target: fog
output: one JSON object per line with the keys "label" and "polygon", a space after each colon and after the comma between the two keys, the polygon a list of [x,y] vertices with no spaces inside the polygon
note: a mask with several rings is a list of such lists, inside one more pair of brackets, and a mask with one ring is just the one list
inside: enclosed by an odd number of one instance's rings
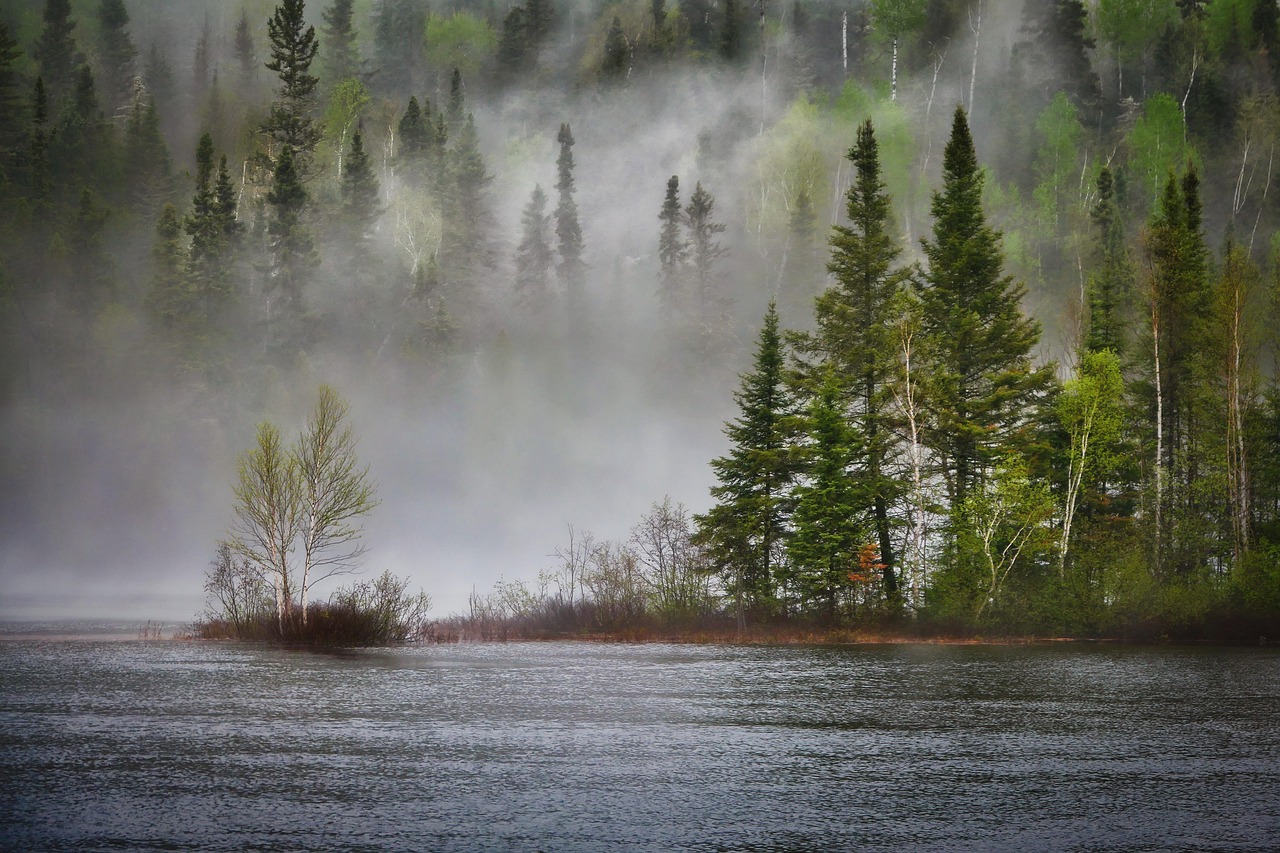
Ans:
{"label": "fog", "polygon": [[[709,506],[710,460],[727,449],[722,423],[735,414],[736,375],[749,367],[754,333],[769,298],[801,306],[825,284],[820,266],[802,281],[783,280],[787,243],[766,209],[796,188],[773,184],[760,165],[772,129],[796,96],[797,61],[783,40],[772,45],[763,81],[755,59],[737,70],[640,68],[615,87],[582,82],[574,59],[586,34],[559,31],[534,80],[499,92],[477,84],[467,88],[489,173],[497,264],[470,293],[444,292],[462,342],[436,364],[399,358],[394,343],[404,289],[385,295],[390,311],[362,319],[336,264],[346,250],[327,242],[307,301],[341,327],[371,321],[381,347],[333,336],[292,366],[255,369],[225,388],[185,382],[151,363],[142,322],[125,318],[96,327],[106,342],[88,388],[60,380],[56,362],[38,353],[20,368],[21,379],[0,410],[0,619],[106,616],[137,619],[190,620],[203,606],[202,575],[230,522],[237,455],[252,445],[255,423],[267,418],[296,435],[321,383],[331,384],[350,402],[352,422],[381,503],[366,522],[366,574],[396,571],[433,595],[435,616],[464,611],[471,590],[487,591],[499,577],[530,579],[557,563],[552,553],[573,528],[621,538],[651,504],[668,495],[696,512]],[[707,353],[689,344],[658,311],[657,213],[669,176],[679,175],[683,202],[698,181],[716,197],[715,218],[727,226],[718,279],[733,305],[724,344]],[[564,121],[573,127],[576,187],[589,267],[585,316],[569,322],[559,302],[548,315],[528,312],[514,298],[511,263],[522,211],[536,182],[555,200],[556,129]],[[900,98],[918,126],[916,148],[935,152],[912,187],[890,187],[926,201],[952,110],[967,94],[972,45],[960,38],[948,45],[936,84],[927,62],[902,75]],[[202,9],[210,10],[224,69],[234,15],[218,4],[183,4],[183,15],[162,3],[127,3],[140,55],[162,38],[179,77],[190,69],[184,46],[197,37]],[[822,151],[821,180],[814,185],[820,246],[843,189],[839,160],[853,139],[851,124],[812,142]],[[1018,16],[999,3],[984,19],[978,100],[999,97],[987,85],[1003,68]],[[136,312],[147,281],[146,240],[120,229],[111,248],[124,307]],[[177,170],[189,170],[201,112],[189,103],[187,112],[163,117]],[[391,209],[380,222],[376,245],[384,272],[409,265]],[[902,216],[909,257],[928,223],[923,200]],[[261,56],[269,3],[248,6]],[[811,74],[830,79],[832,43]],[[383,168],[384,200],[394,202],[398,181]],[[369,137],[380,145],[376,103],[368,112]],[[190,199],[190,173],[178,176],[177,200]],[[804,311],[791,308],[784,322],[804,324]],[[391,99],[398,116],[405,98]]]}

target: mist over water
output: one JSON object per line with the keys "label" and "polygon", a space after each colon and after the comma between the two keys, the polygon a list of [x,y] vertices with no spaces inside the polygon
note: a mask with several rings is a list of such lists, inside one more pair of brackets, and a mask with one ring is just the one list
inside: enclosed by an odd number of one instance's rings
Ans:
{"label": "mist over water", "polygon": [[1275,788],[1280,779],[1280,658],[1275,651],[1080,647],[919,647],[776,648],[559,644],[466,645],[324,655],[227,644],[0,641],[0,773],[0,847],[47,850],[504,850],[1259,850],[1271,848],[1280,826]]}

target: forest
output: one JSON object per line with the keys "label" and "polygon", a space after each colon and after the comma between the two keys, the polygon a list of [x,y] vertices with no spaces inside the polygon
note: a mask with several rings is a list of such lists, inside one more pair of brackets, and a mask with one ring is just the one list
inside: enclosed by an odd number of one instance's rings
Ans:
{"label": "forest", "polygon": [[[1280,192],[1271,190],[1280,122],[1280,6],[1270,0],[684,0],[524,0],[302,0],[170,3],[159,0],[0,2],[0,472],[7,484],[0,557],[36,578],[50,562],[126,564],[161,541],[169,553],[143,576],[194,574],[227,529],[227,463],[258,421],[300,422],[317,383],[341,388],[372,447],[386,522],[372,533],[373,554],[393,530],[464,530],[473,542],[488,538],[478,506],[517,520],[522,547],[536,550],[567,524],[617,522],[589,498],[561,502],[571,482],[611,511],[663,494],[627,535],[601,540],[572,527],[550,570],[456,568],[438,600],[469,601],[460,622],[552,631],[617,631],[659,625],[886,627],[917,632],[1257,640],[1280,629]],[[426,458],[450,470],[425,487]]]}

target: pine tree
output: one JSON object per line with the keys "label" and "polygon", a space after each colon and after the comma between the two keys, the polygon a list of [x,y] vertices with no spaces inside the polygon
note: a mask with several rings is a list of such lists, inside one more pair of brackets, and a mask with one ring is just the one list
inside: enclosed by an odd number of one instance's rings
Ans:
{"label": "pine tree", "polygon": [[536,62],[540,51],[545,44],[551,33],[554,22],[555,10],[550,0],[526,0],[525,5],[526,30],[533,62]]}
{"label": "pine tree", "polygon": [[1088,52],[1095,48],[1095,42],[1088,34],[1090,30],[1088,13],[1082,0],[1037,0],[1024,5],[1022,30],[1026,40],[1019,49],[1035,59],[1024,64],[1041,70],[1036,80],[1041,98],[1046,103],[1056,91],[1066,91],[1072,102],[1087,120],[1097,116],[1101,97],[1100,82],[1091,65]]}
{"label": "pine tree", "polygon": [[856,434],[849,427],[841,412],[839,379],[829,374],[813,398],[807,413],[805,428],[808,438],[803,451],[801,483],[794,490],[793,531],[787,543],[792,579],[802,601],[821,604],[828,622],[836,621],[840,599],[851,585],[851,575],[860,569],[860,546],[870,537],[860,508],[866,505],[867,497],[860,486],[848,473],[860,452]]}
{"label": "pine tree", "polygon": [[879,150],[870,119],[858,129],[856,144],[847,154],[854,167],[854,180],[845,198],[849,225],[836,225],[831,241],[832,257],[828,267],[837,283],[815,300],[816,332],[799,340],[800,348],[815,361],[818,375],[836,384],[850,431],[858,437],[857,480],[859,495],[868,502],[852,509],[872,519],[868,527],[876,533],[885,596],[892,602],[897,600],[898,588],[890,518],[902,487],[889,471],[897,442],[890,420],[898,365],[895,331],[898,298],[909,279],[909,270],[894,267],[902,251],[891,235],[891,204],[880,173]]}
{"label": "pine tree", "polygon": [[198,104],[204,100],[211,82],[211,76],[214,72],[212,57],[212,45],[213,35],[210,19],[207,12],[195,46],[192,71],[191,90],[191,96],[193,101]]}
{"label": "pine tree", "polygon": [[726,225],[713,221],[714,198],[698,182],[684,213],[684,221],[688,231],[689,254],[695,290],[695,307],[697,317],[706,332],[712,331],[720,324],[727,309],[726,301],[719,291],[715,267],[717,261],[727,253],[715,235],[725,232]]}
{"label": "pine tree", "polygon": [[1097,179],[1097,200],[1090,215],[1096,232],[1092,272],[1088,279],[1087,292],[1088,321],[1084,344],[1086,349],[1095,352],[1109,350],[1122,357],[1126,350],[1124,336],[1126,321],[1123,311],[1130,297],[1134,272],[1126,241],[1121,211],[1116,198],[1114,178],[1109,168],[1104,166]]}
{"label": "pine tree", "polygon": [[186,275],[186,254],[181,239],[182,229],[176,209],[172,203],[166,203],[162,208],[156,227],[155,238],[152,249],[152,273],[150,289],[146,299],[146,306],[153,324],[171,345],[180,345],[187,336],[187,326],[191,311],[191,300]]}
{"label": "pine tree", "polygon": [[161,131],[154,99],[140,86],[134,96],[125,131],[123,158],[125,184],[132,209],[140,215],[151,212],[170,200],[172,191],[172,163]]}
{"label": "pine tree", "polygon": [[614,81],[625,79],[628,74],[630,48],[619,18],[614,16],[605,37],[601,69],[602,77],[607,81]]}
{"label": "pine tree", "polygon": [[104,237],[105,226],[111,212],[99,204],[94,193],[86,187],[80,192],[78,205],[71,222],[66,241],[71,287],[70,298],[86,326],[114,296],[114,264],[108,254]]}
{"label": "pine tree", "polygon": [[71,17],[71,0],[46,0],[43,13],[44,26],[33,52],[33,57],[37,63],[39,75],[43,80],[47,95],[56,114],[63,99],[70,96],[75,79],[77,67],[83,60],[78,51],[73,36],[75,22]]}
{"label": "pine tree", "polygon": [[445,230],[442,261],[450,274],[450,280],[467,280],[480,268],[492,266],[491,221],[486,189],[494,178],[487,171],[479,146],[479,140],[473,116],[468,114],[449,156],[447,165],[448,181],[444,199],[445,215]]}
{"label": "pine tree", "polygon": [[741,415],[724,427],[732,446],[728,454],[711,462],[718,484],[710,490],[717,503],[704,515],[695,516],[699,541],[705,546],[727,592],[733,597],[740,629],[745,626],[746,616],[766,617],[776,611],[788,531],[788,499],[794,463],[789,440],[794,405],[783,378],[784,358],[775,306],[770,304],[762,324],[752,372],[743,375],[740,390],[734,394]]}
{"label": "pine tree", "polygon": [[496,62],[499,75],[505,82],[515,81],[527,70],[530,64],[532,51],[528,38],[528,26],[526,12],[524,6],[516,5],[511,8],[503,19],[502,28],[496,52]]}
{"label": "pine tree", "polygon": [[517,295],[522,304],[535,309],[540,308],[547,296],[550,270],[555,258],[551,244],[551,216],[546,212],[547,196],[540,186],[536,184],[522,217],[522,237],[515,256],[515,284]]}
{"label": "pine tree", "polygon": [[554,216],[558,250],[561,259],[557,269],[558,276],[565,289],[570,305],[571,312],[581,310],[585,283],[585,264],[582,259],[584,241],[576,203],[574,199],[575,185],[573,174],[574,164],[572,148],[575,143],[569,124],[561,124],[557,137],[560,149],[557,161],[557,184],[558,200]]}
{"label": "pine tree", "polygon": [[685,267],[688,259],[688,245],[683,236],[683,211],[679,196],[679,179],[674,174],[668,181],[663,204],[658,218],[662,224],[659,236],[658,253],[660,264],[659,299],[664,317],[669,320],[680,312],[685,296],[683,291]]}
{"label": "pine tree", "polygon": [[242,8],[241,13],[236,25],[233,42],[237,73],[238,88],[247,97],[252,98],[258,87],[259,66],[250,23],[246,9]]}
{"label": "pine tree", "polygon": [[340,82],[358,75],[361,65],[357,44],[358,35],[353,22],[353,0],[333,0],[333,4],[322,13],[325,24],[323,44],[324,48],[324,65],[328,80],[328,88],[331,89]]}
{"label": "pine tree", "polygon": [[184,227],[191,240],[188,262],[188,276],[200,329],[208,337],[222,318],[233,296],[233,288],[229,263],[229,239],[227,213],[223,208],[224,201],[219,199],[219,187],[214,175],[214,145],[210,133],[204,133],[199,140],[196,153],[195,192]]}
{"label": "pine tree", "polygon": [[12,37],[6,24],[0,20],[0,154],[14,153],[25,137],[27,114],[27,105],[16,66],[23,55],[16,40]]}
{"label": "pine tree", "polygon": [[1039,327],[1020,312],[1025,287],[1002,273],[1003,261],[999,233],[986,223],[981,200],[983,180],[963,108],[957,108],[943,163],[943,187],[933,195],[934,239],[922,241],[928,267],[919,289],[925,317],[924,330],[938,356],[931,370],[933,425],[928,438],[941,463],[952,507],[959,507],[1025,425],[1032,401],[1051,379],[1047,368],[1033,369],[1029,353],[1039,338]]}
{"label": "pine tree", "polygon": [[375,67],[372,78],[377,88],[385,94],[400,97],[403,92],[415,89],[421,75],[423,35],[427,19],[425,4],[417,0],[380,0],[375,13],[374,44]]}
{"label": "pine tree", "polygon": [[272,58],[265,66],[280,77],[280,87],[263,130],[275,141],[290,148],[290,166],[301,175],[309,174],[312,155],[322,135],[312,118],[315,101],[314,91],[319,79],[309,73],[311,64],[319,48],[314,28],[304,23],[304,0],[283,0],[267,23]]}
{"label": "pine tree", "polygon": [[411,95],[404,114],[397,125],[397,159],[404,174],[420,181],[426,169],[425,162],[433,133],[432,128],[428,127],[429,114],[425,120],[416,97]]}
{"label": "pine tree", "polygon": [[368,263],[373,230],[382,211],[379,201],[380,188],[369,156],[363,147],[362,133],[358,128],[352,138],[349,154],[344,162],[341,191],[341,219],[354,248],[353,255],[353,266],[358,268]]}
{"label": "pine tree", "polygon": [[268,242],[270,257],[267,290],[270,297],[269,318],[272,329],[268,347],[284,358],[290,358],[307,345],[306,313],[304,303],[304,293],[309,270],[319,264],[311,235],[302,220],[302,212],[309,198],[295,164],[292,148],[285,143],[275,164],[272,186],[266,197],[271,212],[268,224]]}
{"label": "pine tree", "polygon": [[447,106],[447,122],[450,127],[460,128],[465,114],[465,92],[462,77],[459,69],[455,67],[452,72],[449,98]]}
{"label": "pine tree", "polygon": [[736,0],[725,0],[723,21],[720,34],[719,50],[721,58],[728,62],[736,62],[742,57],[742,35],[741,30],[742,24],[738,9]]}
{"label": "pine tree", "polygon": [[103,89],[108,105],[113,108],[129,103],[133,88],[133,80],[136,75],[137,50],[133,44],[128,30],[129,18],[123,0],[101,0],[98,11],[100,38],[99,52],[103,70]]}

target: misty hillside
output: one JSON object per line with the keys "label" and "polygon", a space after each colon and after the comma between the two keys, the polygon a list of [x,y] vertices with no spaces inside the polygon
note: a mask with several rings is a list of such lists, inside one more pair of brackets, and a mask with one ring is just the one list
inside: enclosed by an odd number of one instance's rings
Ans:
{"label": "misty hillside", "polygon": [[1267,624],[1280,610],[1280,396],[1275,393],[1278,190],[1271,190],[1280,125],[1280,7],[1269,0],[813,0],[470,3],[465,0],[169,0],[0,0],[0,615],[183,615],[199,607],[203,571],[228,528],[237,461],[264,418],[296,432],[322,383],[342,392],[382,503],[365,524],[369,569],[411,576],[445,612],[466,609],[471,592],[558,567],[572,527],[622,541],[668,497],[694,513],[684,525],[707,608],[739,618],[868,616],[904,609],[956,625],[995,619],[1014,630],[1122,631],[1153,625],[1192,629],[1235,614]]}

